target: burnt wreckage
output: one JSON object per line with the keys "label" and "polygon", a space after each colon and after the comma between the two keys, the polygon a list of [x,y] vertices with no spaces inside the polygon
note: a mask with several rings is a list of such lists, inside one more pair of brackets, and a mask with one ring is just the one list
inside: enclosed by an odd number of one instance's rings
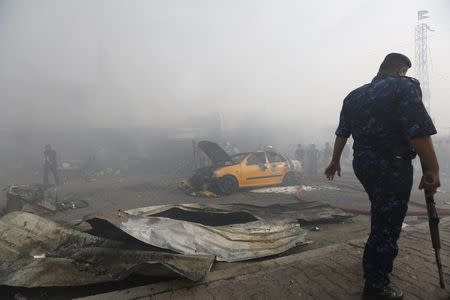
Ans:
{"label": "burnt wreckage", "polygon": [[298,184],[300,180],[300,172],[293,162],[283,155],[272,151],[263,151],[239,153],[231,156],[217,144],[209,141],[202,141],[198,143],[198,148],[202,150],[211,161],[212,165],[200,168],[195,171],[189,180],[188,185],[195,191],[207,190],[222,195],[227,195],[237,191],[240,188],[261,187],[279,185],[289,186]]}
{"label": "burnt wreckage", "polygon": [[0,285],[28,287],[78,286],[123,280],[133,274],[137,274],[160,278],[182,277],[192,281],[200,281],[206,276],[215,260],[229,262],[243,261],[271,256],[282,253],[289,249],[308,243],[306,239],[307,231],[301,224],[314,224],[340,222],[352,215],[318,202],[308,202],[264,207],[241,204],[204,204],[160,205],[87,216],[73,228],[68,227],[37,215],[18,211],[12,212],[0,218]]}

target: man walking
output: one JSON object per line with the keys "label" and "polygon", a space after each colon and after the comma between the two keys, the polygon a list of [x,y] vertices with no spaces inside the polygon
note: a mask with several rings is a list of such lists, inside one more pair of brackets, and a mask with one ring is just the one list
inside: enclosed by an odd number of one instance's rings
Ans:
{"label": "man walking", "polygon": [[311,144],[308,149],[306,153],[306,159],[307,161],[306,166],[306,170],[308,175],[317,175],[318,171],[320,155],[320,151],[317,149],[315,144]]}
{"label": "man walking", "polygon": [[56,150],[52,149],[50,145],[46,145],[45,147],[44,156],[44,184],[47,185],[49,184],[49,171],[53,174],[55,185],[59,185],[59,180],[57,172],[57,167]]}
{"label": "man walking", "polygon": [[393,262],[398,253],[397,243],[405,216],[413,182],[413,169],[411,161],[418,154],[421,162],[423,174],[419,188],[434,192],[440,186],[439,175],[439,168],[430,136],[436,134],[436,130],[423,104],[419,81],[405,76],[411,65],[410,60],[402,54],[392,53],[387,55],[381,65],[377,76],[369,83],[353,91],[344,99],[331,162],[325,171],[327,178],[333,180],[336,171],[340,177],[340,157],[347,140],[352,134],[354,141],[354,148],[353,168],[357,177],[362,184],[369,197],[371,204],[371,231],[364,251],[363,262],[365,285],[363,293],[366,299],[399,299],[403,297],[401,289],[390,284],[388,275],[392,272]]}

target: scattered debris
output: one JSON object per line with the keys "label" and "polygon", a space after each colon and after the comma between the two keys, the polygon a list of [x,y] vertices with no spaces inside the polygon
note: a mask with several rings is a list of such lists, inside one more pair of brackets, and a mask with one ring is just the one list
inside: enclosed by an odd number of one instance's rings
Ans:
{"label": "scattered debris", "polygon": [[272,187],[262,188],[250,190],[250,192],[257,193],[266,193],[285,194],[295,194],[299,187],[297,186],[288,186],[286,187]]}
{"label": "scattered debris", "polygon": [[208,190],[196,190],[191,184],[189,180],[185,179],[181,181],[180,181],[178,185],[179,188],[186,192],[186,194],[190,195],[191,196],[198,197],[215,198],[220,196]]}
{"label": "scattered debris", "polygon": [[70,229],[42,217],[24,212],[12,212],[0,218],[0,285],[28,287],[74,286],[121,280],[132,274],[152,275],[160,277],[182,277],[195,281],[201,280],[209,271],[214,260],[213,256],[198,255],[192,256],[169,253],[160,249],[156,250],[152,247],[131,241],[113,241]]}
{"label": "scattered debris", "polygon": [[304,185],[303,187],[303,191],[309,192],[307,191],[324,190],[329,190],[340,191],[340,188],[335,186],[327,185]]}
{"label": "scattered debris", "polygon": [[[19,211],[12,212],[0,218],[0,285],[27,287],[75,286],[122,280],[132,274],[163,277],[182,277],[195,281],[201,280],[209,271],[215,259],[229,262],[246,260],[278,254],[298,245],[306,244],[307,231],[300,224],[319,224],[325,222],[336,222],[352,216],[324,204],[313,202],[307,202],[263,207],[243,204],[207,204],[161,205],[87,217],[85,222],[79,224],[77,228],[86,228],[90,233],[68,228],[37,215]],[[25,198],[30,189],[23,188],[14,190]],[[75,201],[73,194],[65,198],[65,202]],[[175,254],[164,249],[171,250],[182,254]]]}
{"label": "scattered debris", "polygon": [[302,229],[296,219],[272,220],[263,219],[251,222],[236,223],[219,226],[210,226],[199,223],[179,220],[163,217],[155,217],[146,215],[134,216],[123,212],[115,214],[98,215],[86,222],[95,227],[96,219],[104,220],[131,236],[143,242],[157,247],[171,250],[187,255],[214,255],[217,260],[231,262],[252,259],[281,253],[297,245],[305,243],[306,230]]}
{"label": "scattered debris", "polygon": [[250,190],[250,192],[259,193],[264,193],[285,194],[296,194],[299,190],[307,192],[321,190],[333,190],[337,191],[341,190],[337,187],[328,185],[303,185],[299,186],[286,186],[282,187],[278,186],[273,187],[261,188]]}
{"label": "scattered debris", "polygon": [[71,194],[65,196],[63,201],[58,201],[57,187],[53,185],[34,184],[30,185],[12,185],[7,190],[7,207],[6,212],[19,211],[23,211],[37,213],[54,213],[57,211],[63,211],[71,209],[84,208],[90,205],[87,201],[80,199],[74,199],[75,195]]}
{"label": "scattered debris", "polygon": [[302,191],[306,191],[307,192],[319,189],[317,187],[309,186],[302,186]]}
{"label": "scattered debris", "polygon": [[[108,214],[91,215],[84,219],[98,235],[103,236],[109,231],[119,229],[122,235],[128,235],[147,244],[189,255],[202,254],[215,255],[217,260],[230,262],[246,260],[278,254],[298,245],[305,244],[306,231],[298,224],[304,222],[328,222],[350,217],[351,215],[325,205],[316,203],[295,203],[287,205],[275,205],[264,207],[241,204],[194,204],[153,206]],[[80,225],[81,228],[86,227],[85,223]],[[98,229],[98,225],[102,225],[102,229]]]}
{"label": "scattered debris", "polygon": [[89,204],[87,201],[79,199],[73,199],[75,200],[61,201],[56,201],[56,204],[55,202],[58,211],[63,211],[67,210],[72,209],[84,208],[89,206]]}
{"label": "scattered debris", "polygon": [[57,189],[55,185],[32,184],[28,185],[10,185],[6,192],[7,202],[6,212],[18,211],[22,210],[32,212],[41,212],[52,213],[56,212],[55,203],[57,199]]}

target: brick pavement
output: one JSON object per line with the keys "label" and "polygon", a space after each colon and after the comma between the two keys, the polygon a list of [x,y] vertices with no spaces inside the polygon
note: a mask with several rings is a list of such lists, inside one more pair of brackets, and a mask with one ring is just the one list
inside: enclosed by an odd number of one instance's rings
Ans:
{"label": "brick pavement", "polygon": [[[151,285],[114,293],[106,294],[95,299],[232,299],[360,299],[363,285],[361,260],[364,244],[363,239],[313,250],[293,255],[255,263],[233,269],[211,272],[203,283],[192,284],[181,281]],[[400,251],[391,277],[393,282],[405,290],[405,299],[449,299],[448,294],[438,287],[438,278],[427,223],[415,226],[407,227],[402,234],[400,241]],[[442,257],[445,275],[450,283],[450,217],[441,221]]]}

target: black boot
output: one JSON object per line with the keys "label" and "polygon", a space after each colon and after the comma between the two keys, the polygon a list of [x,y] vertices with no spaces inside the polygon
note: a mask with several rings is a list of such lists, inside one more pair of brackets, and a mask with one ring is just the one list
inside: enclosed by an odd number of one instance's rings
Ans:
{"label": "black boot", "polygon": [[402,299],[403,297],[403,291],[399,288],[391,284],[381,289],[376,288],[372,288],[367,286],[365,286],[363,293],[363,299],[387,299],[385,300]]}

